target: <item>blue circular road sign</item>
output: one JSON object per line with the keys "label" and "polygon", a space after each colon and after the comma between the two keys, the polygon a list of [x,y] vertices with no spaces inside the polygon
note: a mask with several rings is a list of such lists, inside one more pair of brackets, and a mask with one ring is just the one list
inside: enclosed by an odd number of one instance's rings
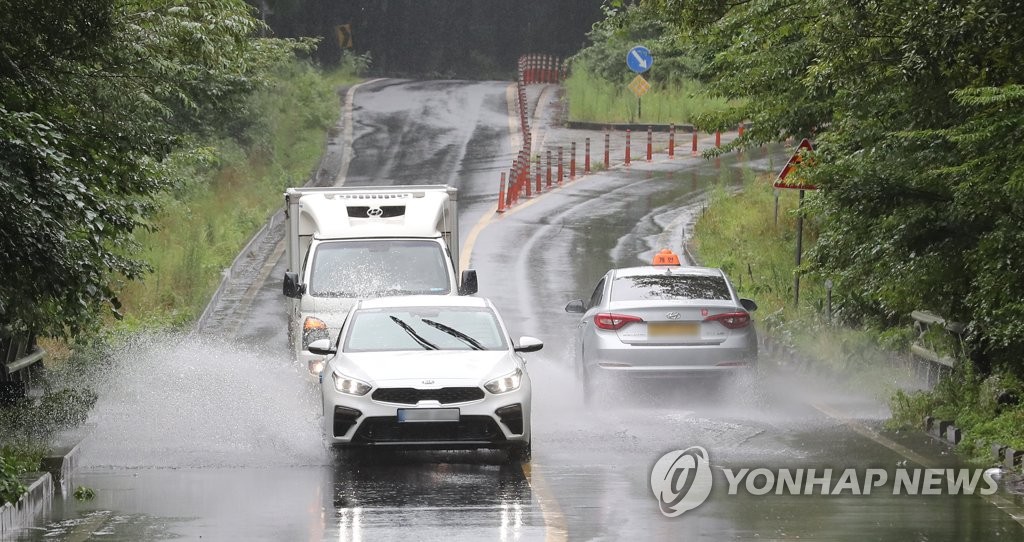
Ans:
{"label": "blue circular road sign", "polygon": [[627,64],[629,69],[637,73],[643,73],[649,70],[653,63],[653,58],[651,53],[645,46],[634,46],[627,54]]}

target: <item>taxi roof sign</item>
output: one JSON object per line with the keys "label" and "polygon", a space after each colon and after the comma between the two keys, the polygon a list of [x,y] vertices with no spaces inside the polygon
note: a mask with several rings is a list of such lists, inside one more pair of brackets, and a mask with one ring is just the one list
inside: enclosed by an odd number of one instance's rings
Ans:
{"label": "taxi roof sign", "polygon": [[786,180],[792,170],[802,163],[802,156],[804,152],[810,152],[814,150],[813,145],[806,137],[800,143],[796,150],[778,176],[774,183],[774,188],[781,188],[807,190],[815,190],[817,186],[806,183],[801,179]]}
{"label": "taxi roof sign", "polygon": [[669,265],[679,266],[680,262],[679,258],[674,252],[669,249],[663,249],[654,256],[652,263],[653,266],[671,266]]}

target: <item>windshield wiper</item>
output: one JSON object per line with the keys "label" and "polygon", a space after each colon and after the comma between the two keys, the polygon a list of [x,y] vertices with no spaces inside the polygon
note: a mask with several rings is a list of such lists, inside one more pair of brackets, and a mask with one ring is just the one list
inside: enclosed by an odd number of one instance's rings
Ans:
{"label": "windshield wiper", "polygon": [[438,350],[437,346],[431,343],[418,334],[410,325],[395,316],[391,315],[390,318],[421,346],[425,349],[432,350]]}
{"label": "windshield wiper", "polygon": [[475,350],[485,350],[485,348],[479,341],[464,333],[439,322],[427,319],[421,319],[422,322],[442,331],[450,335],[455,337]]}

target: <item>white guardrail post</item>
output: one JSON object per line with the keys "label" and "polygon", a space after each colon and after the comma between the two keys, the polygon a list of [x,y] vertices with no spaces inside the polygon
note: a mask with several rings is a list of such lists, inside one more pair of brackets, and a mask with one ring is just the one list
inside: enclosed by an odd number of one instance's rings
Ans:
{"label": "white guardrail post", "polygon": [[34,335],[27,333],[14,333],[7,329],[0,329],[0,389],[0,404],[10,404],[24,397],[31,385],[34,374],[42,369],[43,360],[46,352],[36,344]]}
{"label": "white guardrail post", "polygon": [[964,324],[949,321],[928,311],[922,310],[914,310],[911,315],[915,322],[914,326],[917,336],[910,346],[910,351],[912,356],[925,364],[925,380],[930,386],[937,382],[943,374],[949,374],[953,369],[957,360],[955,356],[945,352],[937,352],[924,340],[931,330],[939,328],[956,338],[958,344],[965,329]]}

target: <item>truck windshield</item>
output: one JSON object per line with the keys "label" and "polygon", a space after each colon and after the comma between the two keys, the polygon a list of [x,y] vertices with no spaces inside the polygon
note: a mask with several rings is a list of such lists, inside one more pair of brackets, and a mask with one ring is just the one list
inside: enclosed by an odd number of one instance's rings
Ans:
{"label": "truck windshield", "polygon": [[450,293],[451,285],[445,252],[441,244],[428,240],[384,240],[331,241],[319,244],[313,256],[307,290],[312,296],[331,297],[364,298],[412,294],[430,294],[445,295]]}

